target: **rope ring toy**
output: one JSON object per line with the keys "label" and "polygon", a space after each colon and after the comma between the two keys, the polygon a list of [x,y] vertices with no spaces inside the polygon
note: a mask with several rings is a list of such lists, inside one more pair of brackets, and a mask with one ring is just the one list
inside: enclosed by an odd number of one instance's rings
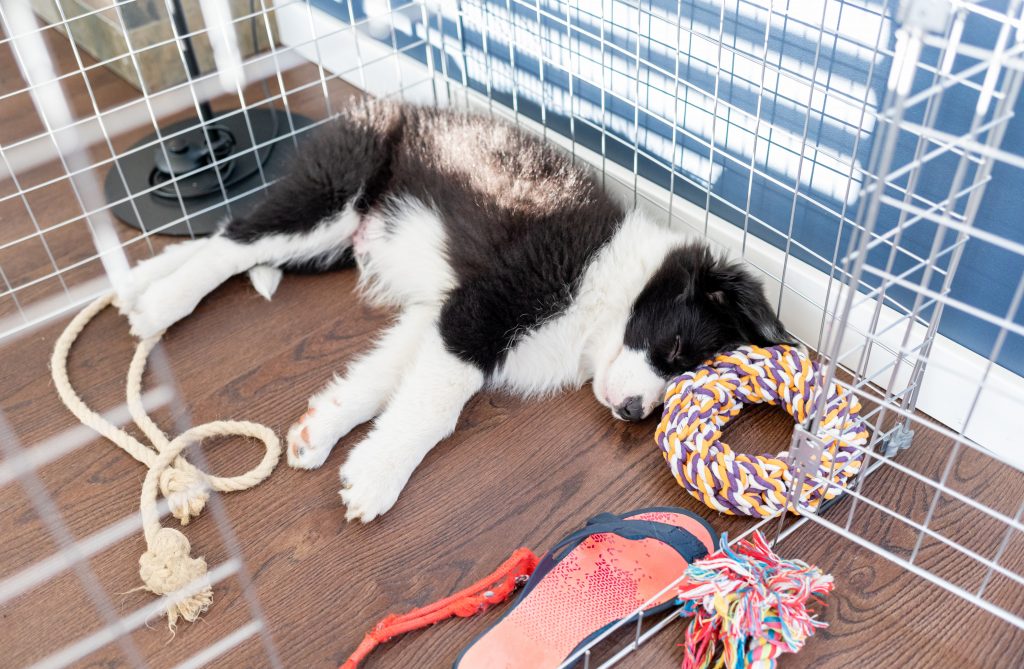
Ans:
{"label": "rope ring toy", "polygon": [[[693,496],[715,510],[731,515],[745,515],[763,518],[775,515],[786,509],[796,513],[816,510],[821,502],[836,497],[859,470],[868,434],[859,413],[862,407],[856,397],[833,383],[825,399],[825,415],[816,434],[824,445],[816,476],[809,476],[802,486],[799,508],[786,502],[793,480],[784,454],[751,456],[733,451],[721,438],[722,428],[739,413],[744,404],[766,403],[782,407],[799,423],[805,423],[820,399],[823,376],[821,366],[794,347],[783,345],[770,347],[747,346],[719,356],[676,378],[666,391],[663,416],[656,433],[656,441],[677,482]],[[828,486],[816,484],[826,480],[832,472]]]}

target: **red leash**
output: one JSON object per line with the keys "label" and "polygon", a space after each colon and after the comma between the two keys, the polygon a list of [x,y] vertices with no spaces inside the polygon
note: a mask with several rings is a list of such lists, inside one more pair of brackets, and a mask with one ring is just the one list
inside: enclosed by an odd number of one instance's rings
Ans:
{"label": "red leash", "polygon": [[377,623],[365,636],[357,648],[338,669],[355,669],[377,646],[405,633],[430,626],[453,616],[470,617],[486,610],[495,604],[503,602],[532,574],[540,559],[528,548],[519,548],[493,573],[463,590],[436,602],[401,615],[389,614]]}

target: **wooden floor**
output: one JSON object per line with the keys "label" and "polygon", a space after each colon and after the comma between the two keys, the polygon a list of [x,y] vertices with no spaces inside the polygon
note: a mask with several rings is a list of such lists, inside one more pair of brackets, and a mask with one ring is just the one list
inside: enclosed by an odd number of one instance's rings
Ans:
{"label": "wooden floor", "polygon": [[[735,535],[752,522],[718,515],[691,499],[677,486],[653,444],[654,419],[635,425],[614,421],[585,388],[541,403],[484,393],[469,403],[455,435],[428,455],[391,513],[368,525],[346,524],[337,493],[337,468],[362,429],[345,439],[321,470],[300,473],[282,465],[263,486],[220,498],[284,667],[336,667],[378,618],[444,597],[492,570],[519,545],[543,551],[595,513],[674,504],[702,513],[719,530]],[[223,418],[260,420],[281,434],[305,408],[306,398],[366,345],[389,315],[363,307],[353,296],[354,274],[287,277],[269,304],[239,278],[230,281],[166,336],[165,354],[187,406],[157,414],[166,430],[186,414],[193,423]],[[782,667],[1018,667],[1024,665],[1024,633],[844,538],[809,523],[779,545],[779,553],[817,564],[834,575],[837,587],[821,617],[830,624],[800,654],[784,658]],[[97,440],[37,472],[73,539],[81,539],[135,513],[144,469],[107,442]],[[0,607],[0,666],[28,665],[104,626],[73,571],[69,570]],[[77,424],[52,389],[46,363],[64,320],[0,344],[0,410],[23,445],[34,445]],[[172,667],[250,620],[241,580],[233,577],[215,586],[215,603],[200,623],[181,625],[173,641],[159,618],[133,632],[130,641],[152,667]],[[123,377],[134,345],[125,324],[114,312],[104,313],[87,329],[71,358],[71,378],[91,406],[108,410],[123,401]],[[0,580],[52,554],[56,546],[21,486],[0,487]],[[501,611],[473,619],[447,622],[378,649],[365,667],[443,667]],[[970,451],[956,458],[948,482],[952,488],[1012,516],[1020,501],[1024,477]],[[140,534],[133,534],[87,562],[118,612],[126,615],[153,600],[137,590],[137,560],[145,545]],[[930,526],[985,557],[993,556],[1006,528],[944,495]],[[931,501],[931,489],[889,467],[869,478],[862,492],[876,502],[920,524]],[[782,450],[788,442],[791,421],[779,411],[756,407],[746,410],[727,432],[731,444],[746,451]],[[902,557],[909,557],[918,535],[911,527],[861,503],[853,516],[851,532]],[[981,585],[984,570],[935,539],[925,538],[915,563],[969,591]],[[950,455],[950,443],[925,431],[899,461],[915,471],[938,479]],[[683,625],[675,624],[621,663],[625,667],[677,666]],[[216,567],[233,556],[209,511],[185,529],[194,549]],[[0,265],[13,285],[44,274],[50,260],[27,241],[0,255]],[[203,447],[215,472],[238,472],[257,462],[259,447],[226,440]],[[1024,588],[1000,576],[987,585],[986,598],[1024,617]],[[264,649],[255,637],[210,664],[219,667],[267,667]],[[36,121],[29,109],[3,101],[4,143],[33,133]],[[80,227],[52,239],[51,251],[62,268],[92,247]],[[18,197],[0,204],[0,245],[32,226]],[[44,227],[76,214],[72,199],[49,196],[31,206]],[[80,667],[130,667],[124,648],[112,643],[90,654]],[[102,70],[92,74],[108,105],[137,95],[131,88]],[[1013,536],[1001,563],[1020,574],[1024,569],[1024,536]],[[324,115],[322,95],[317,87],[293,103],[312,116]],[[1,94],[19,86],[4,45],[0,50]],[[290,86],[316,76],[315,67],[300,67],[286,74]],[[827,519],[845,524],[849,501],[830,509]],[[67,42],[48,33],[53,50],[67,63]],[[352,91],[331,84],[335,106]],[[147,129],[117,137],[118,146],[130,143]],[[607,648],[619,648],[630,633],[615,635]],[[89,263],[74,280],[99,271]],[[80,108],[82,89],[67,87]],[[132,254],[148,254],[146,243],[136,243]],[[37,182],[53,164],[26,178]],[[0,195],[16,192],[6,183]]]}

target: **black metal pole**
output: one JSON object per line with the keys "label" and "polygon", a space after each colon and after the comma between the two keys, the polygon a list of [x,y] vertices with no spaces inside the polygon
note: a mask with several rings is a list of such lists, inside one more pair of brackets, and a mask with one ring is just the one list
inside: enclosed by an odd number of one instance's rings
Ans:
{"label": "black metal pole", "polygon": [[[189,74],[192,79],[197,79],[201,74],[195,54],[190,32],[180,0],[171,0],[174,26],[178,37],[182,43],[184,57]],[[204,100],[199,103],[200,115],[204,122],[209,122],[215,117],[209,102]]]}

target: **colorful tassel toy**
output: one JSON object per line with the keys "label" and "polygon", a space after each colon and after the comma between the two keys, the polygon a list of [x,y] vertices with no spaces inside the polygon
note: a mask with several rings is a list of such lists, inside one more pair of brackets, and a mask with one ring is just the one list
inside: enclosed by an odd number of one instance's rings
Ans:
{"label": "colorful tassel toy", "polygon": [[[732,549],[728,545],[728,537],[723,533],[721,550],[690,565],[678,590],[678,603],[684,606],[679,615],[692,618],[686,632],[683,669],[739,669],[743,668],[774,669],[778,655],[788,652],[796,653],[816,630],[827,626],[808,611],[808,604],[821,601],[833,588],[833,577],[799,560],[784,560],[772,552],[762,534],[755,532],[751,541],[739,541]],[[719,641],[723,645],[720,654],[716,651]]]}

